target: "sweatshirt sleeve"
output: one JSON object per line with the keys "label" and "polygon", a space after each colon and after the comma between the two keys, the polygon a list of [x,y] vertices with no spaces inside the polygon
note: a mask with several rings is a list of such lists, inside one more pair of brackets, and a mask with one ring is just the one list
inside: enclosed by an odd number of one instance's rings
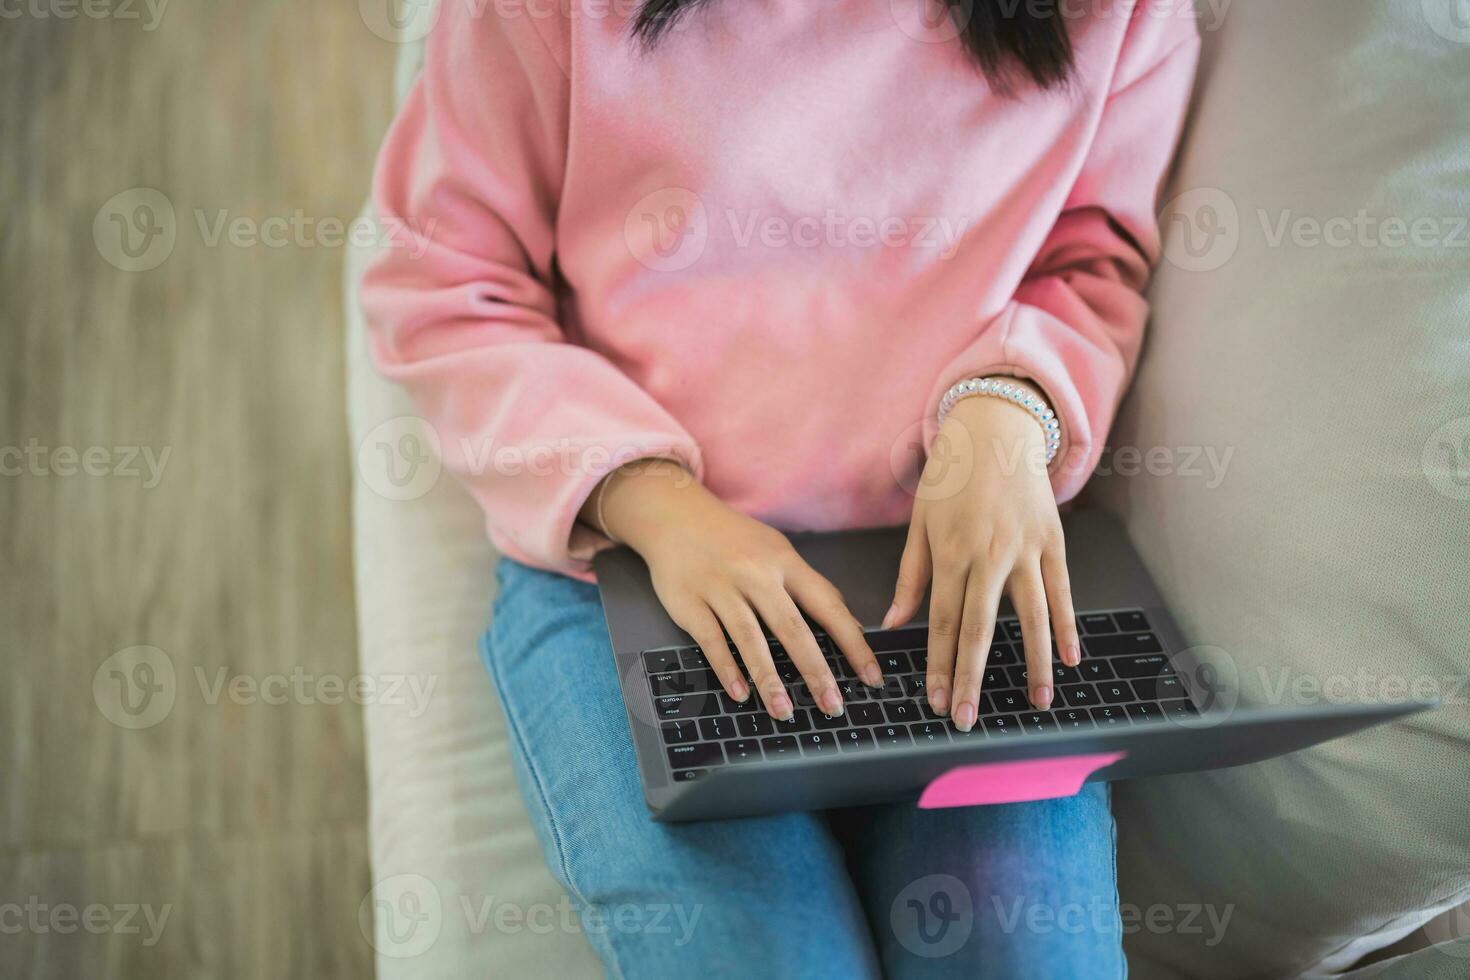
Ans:
{"label": "sweatshirt sleeve", "polygon": [[483,507],[491,539],[504,554],[533,565],[588,578],[590,556],[608,540],[577,520],[578,512],[602,476],[631,459],[655,456],[676,459],[700,476],[698,449],[689,434],[648,394],[600,354],[567,341],[560,326],[554,289],[555,219],[567,152],[570,33],[567,17],[502,16],[494,6],[476,15],[473,4],[445,3],[427,45],[425,68],[386,137],[374,178],[374,205],[390,246],[368,271],[362,287],[373,359],[382,374],[405,387],[437,436],[443,461]]}
{"label": "sweatshirt sleeve", "polygon": [[1162,183],[1173,157],[1191,92],[1200,46],[1195,22],[1188,12],[1167,14],[1140,0],[1133,12],[1093,141],[1062,213],[1009,304],[952,363],[932,390],[927,415],[931,441],[939,399],[954,382],[997,373],[1028,379],[1042,388],[1060,421],[1061,445],[1051,468],[1051,480],[1059,503],[1077,495],[1098,463],[1107,434],[1138,357],[1149,308],[1142,293],[1161,248],[1156,215]]}

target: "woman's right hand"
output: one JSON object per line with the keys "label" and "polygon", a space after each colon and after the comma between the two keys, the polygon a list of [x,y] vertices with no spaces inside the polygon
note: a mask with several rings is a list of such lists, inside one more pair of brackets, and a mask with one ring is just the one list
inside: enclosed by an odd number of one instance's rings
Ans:
{"label": "woman's right hand", "polygon": [[634,548],[649,566],[655,591],[670,617],[700,645],[726,693],[744,703],[751,693],[725,638],[728,633],[768,713],[782,721],[793,716],[794,704],[774,665],[762,621],[788,653],[806,685],[817,708],[831,717],[843,713],[842,695],[803,613],[826,631],[866,685],[879,688],[884,680],[860,624],[848,609],[838,589],[803,560],[782,533],[725,505],[674,461],[639,460],[612,472],[592,495],[581,513],[582,520]]}

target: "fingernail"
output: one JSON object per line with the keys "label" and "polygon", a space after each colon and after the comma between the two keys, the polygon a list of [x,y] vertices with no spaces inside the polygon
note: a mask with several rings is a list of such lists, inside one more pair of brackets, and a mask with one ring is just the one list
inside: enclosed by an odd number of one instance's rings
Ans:
{"label": "fingernail", "polygon": [[949,699],[948,692],[942,687],[930,688],[930,703],[934,710],[941,714],[945,713],[948,709],[949,705]]}
{"label": "fingernail", "polygon": [[772,712],[774,716],[781,720],[788,720],[794,715],[792,703],[789,697],[783,693],[775,697],[772,702]]}
{"label": "fingernail", "polygon": [[883,686],[883,678],[880,670],[875,664],[871,664],[864,668],[862,675],[863,680],[866,685],[872,688],[878,688]]}
{"label": "fingernail", "polygon": [[733,685],[733,697],[738,702],[744,703],[750,697],[750,691],[747,685],[741,680],[737,680]]}
{"label": "fingernail", "polygon": [[891,628],[892,622],[898,613],[898,606],[896,602],[891,605],[884,618],[882,624],[882,629],[887,629]]}
{"label": "fingernail", "polygon": [[1063,659],[1068,666],[1077,666],[1080,661],[1080,649],[1076,643],[1067,646]]}
{"label": "fingernail", "polygon": [[834,691],[829,691],[824,693],[821,699],[821,707],[823,711],[827,716],[832,717],[840,716],[844,710],[842,701],[839,695]]}
{"label": "fingernail", "polygon": [[1040,709],[1046,709],[1050,706],[1053,696],[1053,692],[1051,686],[1041,686],[1036,689],[1033,696],[1033,704]]}
{"label": "fingernail", "polygon": [[966,701],[957,705],[954,714],[954,721],[959,730],[967,732],[971,730],[976,720],[976,709],[974,705]]}

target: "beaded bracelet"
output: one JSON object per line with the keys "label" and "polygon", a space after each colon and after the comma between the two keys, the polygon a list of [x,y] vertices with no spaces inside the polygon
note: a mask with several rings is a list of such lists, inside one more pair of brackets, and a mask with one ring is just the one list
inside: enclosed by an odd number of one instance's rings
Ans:
{"label": "beaded bracelet", "polygon": [[955,404],[963,399],[974,396],[986,396],[1002,398],[1011,401],[1031,413],[1042,427],[1046,437],[1046,461],[1048,465],[1053,461],[1060,447],[1059,421],[1045,400],[1003,378],[987,377],[970,379],[956,383],[950,388],[941,399],[938,412],[938,421],[941,426]]}

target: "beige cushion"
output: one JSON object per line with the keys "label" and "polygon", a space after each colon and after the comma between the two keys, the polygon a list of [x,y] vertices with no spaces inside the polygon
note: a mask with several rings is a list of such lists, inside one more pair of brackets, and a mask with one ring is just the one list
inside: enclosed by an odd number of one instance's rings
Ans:
{"label": "beige cushion", "polygon": [[[1189,192],[1166,216],[1169,259],[1154,279],[1154,321],[1137,383],[1114,433],[1113,445],[1158,450],[1152,472],[1121,456],[1092,491],[1124,518],[1191,642],[1212,647],[1249,702],[1278,702],[1280,686],[1327,684],[1326,694],[1402,699],[1406,684],[1459,701],[1441,711],[1259,766],[1128,784],[1117,793],[1124,898],[1137,906],[1196,904],[1235,908],[1224,939],[1143,928],[1128,941],[1136,976],[1215,977],[1325,975],[1415,929],[1430,915],[1470,895],[1470,718],[1465,702],[1470,596],[1470,206],[1470,28],[1451,16],[1455,0],[1241,0],[1207,36],[1200,91],[1172,196]],[[1324,228],[1336,244],[1314,243],[1314,223],[1360,212],[1408,223]],[[1216,487],[1207,467],[1186,467],[1193,446],[1231,457]],[[1470,961],[1431,951],[1431,963],[1470,976]]]}
{"label": "beige cushion", "polygon": [[477,976],[596,976],[601,971],[581,934],[565,928],[565,894],[548,872],[514,778],[503,717],[477,653],[477,638],[487,624],[494,590],[492,553],[477,506],[434,460],[416,462],[418,430],[406,395],[377,376],[368,360],[363,319],[352,294],[371,250],[353,250],[348,267],[350,429],[356,466],[354,486],[354,539],[361,668],[383,694],[364,705],[368,749],[373,892],[360,917],[378,952],[378,976],[412,978]]}
{"label": "beige cushion", "polygon": [[[350,432],[354,462],[354,538],[361,669],[382,691],[364,705],[369,770],[372,889],[359,910],[359,923],[377,951],[377,976],[385,980],[477,976],[596,977],[602,972],[569,909],[564,892],[548,872],[514,778],[503,716],[477,654],[477,639],[488,623],[494,588],[492,552],[477,505],[419,449],[428,444],[407,395],[378,376],[369,359],[357,285],[374,249],[353,248],[345,269]],[[437,11],[433,5],[409,0],[410,19],[397,21],[401,45],[394,85],[400,101],[422,63],[422,40]],[[368,26],[386,35],[395,22],[373,19],[364,3]]]}

